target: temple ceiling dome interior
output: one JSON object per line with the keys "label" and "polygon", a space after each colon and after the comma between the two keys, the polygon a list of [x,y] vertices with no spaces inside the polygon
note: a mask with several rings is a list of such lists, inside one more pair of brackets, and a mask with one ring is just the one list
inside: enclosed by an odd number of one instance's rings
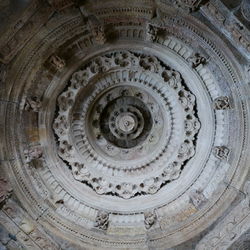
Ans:
{"label": "temple ceiling dome interior", "polygon": [[0,249],[96,250],[100,249],[213,250],[250,250],[250,122],[250,0],[40,0],[0,0],[0,7],[0,167]]}

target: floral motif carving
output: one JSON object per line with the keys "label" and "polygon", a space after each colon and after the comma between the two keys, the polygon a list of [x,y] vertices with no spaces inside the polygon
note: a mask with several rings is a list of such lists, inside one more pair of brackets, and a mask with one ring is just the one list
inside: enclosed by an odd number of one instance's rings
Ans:
{"label": "floral motif carving", "polygon": [[214,108],[217,110],[225,110],[230,108],[230,104],[229,99],[227,96],[221,96],[223,97],[219,97],[214,100]]}
{"label": "floral motif carving", "polygon": [[[88,66],[74,73],[71,78],[69,88],[58,97],[59,114],[55,117],[53,128],[59,139],[58,155],[69,164],[76,180],[86,182],[99,194],[113,193],[125,199],[129,199],[137,194],[154,194],[167,182],[178,178],[182,168],[182,163],[191,158],[195,152],[193,141],[200,128],[199,121],[193,112],[195,101],[195,96],[183,87],[180,73],[166,67],[154,56],[143,55],[137,55],[127,51],[118,51],[106,56],[94,58]],[[148,154],[153,152],[161,138],[159,134],[166,133],[163,126],[164,120],[160,106],[156,100],[152,98],[148,92],[140,88],[142,84],[161,94],[160,98],[170,91],[177,91],[179,105],[185,114],[183,118],[185,139],[179,146],[175,161],[166,163],[160,159],[165,153],[170,143],[167,143],[160,156],[156,156],[156,160],[150,161],[135,167],[127,163],[118,171],[123,171],[125,175],[135,169],[149,167],[154,164],[165,166],[159,176],[150,176],[139,183],[128,181],[116,182],[114,176],[109,180],[94,172],[94,167],[98,164],[103,166],[103,170],[110,169],[117,170],[121,167],[110,164],[115,159],[125,162],[137,157],[144,159]],[[94,95],[90,97],[78,112],[83,114],[80,119],[75,121],[78,132],[82,137],[82,156],[78,156],[77,150],[69,139],[69,115],[74,105],[77,93],[86,87],[90,79],[97,74],[110,72],[109,84],[98,84]],[[148,72],[162,76],[162,83],[158,82],[158,85],[152,88],[148,83],[138,79],[136,71],[144,73]],[[92,101],[107,87],[114,85],[116,81],[137,82],[136,87],[132,85],[113,87],[97,101]],[[96,143],[98,154],[93,149],[88,142],[90,136]],[[86,120],[91,124],[91,130],[82,126]],[[119,73],[120,68],[127,71],[126,78]],[[88,111],[89,104],[96,102],[93,106],[93,111]],[[102,157],[103,154],[111,160],[105,164],[106,160]],[[139,140],[147,140],[144,144],[138,145]],[[124,136],[128,136],[124,145]],[[87,131],[93,131],[89,136]],[[149,123],[156,123],[153,127]],[[113,69],[117,72],[112,73]]]}
{"label": "floral motif carving", "polygon": [[230,151],[226,146],[218,146],[214,147],[213,151],[215,156],[219,159],[222,160],[227,160],[229,155]]}

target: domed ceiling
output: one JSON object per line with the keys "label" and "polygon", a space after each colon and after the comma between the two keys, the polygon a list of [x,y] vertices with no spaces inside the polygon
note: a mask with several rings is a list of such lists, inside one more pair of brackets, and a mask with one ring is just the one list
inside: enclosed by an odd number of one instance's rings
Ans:
{"label": "domed ceiling", "polygon": [[0,240],[3,249],[218,249],[249,249],[250,212],[249,135],[250,30],[250,5],[248,1],[154,0],[97,0],[89,1],[57,0],[11,1],[5,0],[1,3],[0,72],[1,133],[0,224]]}

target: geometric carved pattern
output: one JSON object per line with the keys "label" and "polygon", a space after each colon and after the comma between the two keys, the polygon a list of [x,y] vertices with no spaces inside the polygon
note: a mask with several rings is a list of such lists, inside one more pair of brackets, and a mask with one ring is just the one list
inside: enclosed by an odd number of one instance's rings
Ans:
{"label": "geometric carved pattern", "polygon": [[[118,51],[92,59],[91,63],[75,72],[70,79],[70,86],[58,97],[58,105],[59,111],[54,123],[54,127],[59,143],[59,156],[69,164],[75,178],[80,181],[86,182],[99,194],[105,194],[112,193],[124,198],[130,198],[137,194],[153,194],[166,183],[179,177],[184,165],[195,153],[194,141],[200,126],[198,119],[194,114],[195,98],[183,85],[181,75],[163,64],[155,57],[137,54],[126,51]],[[137,176],[145,167],[153,171],[155,164],[162,167],[159,175],[149,175],[141,181],[130,182],[130,172],[137,171]],[[185,126],[179,129],[178,137],[183,140],[176,139],[175,128],[171,126],[171,120],[175,120]],[[112,175],[104,178],[94,168],[102,166],[102,171],[113,169]],[[173,150],[173,141],[180,141],[177,149],[175,144],[176,156],[169,161],[168,156]],[[115,171],[124,172],[122,183],[113,177]],[[78,145],[76,149],[71,142],[77,136]],[[91,81],[91,86],[96,86],[92,94],[88,90]],[[162,76],[154,86],[156,74]],[[93,81],[96,75],[100,75],[97,81]],[[74,107],[77,102],[81,103],[80,107]],[[182,110],[183,115],[179,115],[177,110]],[[73,126],[73,135],[68,129]],[[70,124],[70,118],[73,114],[72,124]],[[84,92],[89,95],[81,97]],[[78,157],[77,152],[83,152]],[[155,91],[154,97],[150,92]],[[176,96],[171,100],[170,95]],[[162,114],[167,113],[168,118]],[[112,164],[115,159],[116,163]],[[121,162],[120,166],[117,162]]]}
{"label": "geometric carved pattern", "polygon": [[[216,230],[213,235],[207,234],[196,249],[224,249],[248,229],[249,197],[241,202],[235,198],[248,197],[249,192],[242,189],[249,166],[249,89],[243,80],[248,80],[243,70],[249,48],[248,30],[237,19],[235,15],[243,15],[242,20],[247,22],[248,13],[238,8],[233,14],[219,1],[151,1],[137,0],[132,3],[128,1],[66,1],[34,1],[22,18],[0,37],[0,60],[8,65],[0,68],[0,81],[3,86],[0,92],[1,110],[1,169],[13,188],[15,205],[11,205],[12,198],[7,201],[8,205],[0,215],[1,222],[25,247],[33,249],[40,248],[58,249],[57,241],[61,248],[74,249],[159,249],[172,248],[185,242],[190,243],[211,228]],[[10,193],[3,188],[3,200]],[[198,12],[189,14],[181,9]]]}

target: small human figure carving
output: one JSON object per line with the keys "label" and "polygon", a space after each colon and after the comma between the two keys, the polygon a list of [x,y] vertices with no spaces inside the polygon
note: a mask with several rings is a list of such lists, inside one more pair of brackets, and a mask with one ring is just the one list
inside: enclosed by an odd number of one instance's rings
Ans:
{"label": "small human figure carving", "polygon": [[66,64],[64,60],[58,56],[57,55],[53,55],[49,58],[51,59],[49,60],[52,65],[58,70],[60,70],[64,68]]}
{"label": "small human figure carving", "polygon": [[39,112],[39,110],[41,107],[41,101],[37,98],[39,97],[27,97],[24,104],[24,110],[29,111]]}
{"label": "small human figure carving", "polygon": [[26,150],[24,150],[24,154],[26,163],[30,163],[32,160],[39,159],[42,157],[43,153],[42,149],[40,148],[42,147],[34,147]]}
{"label": "small human figure carving", "polygon": [[158,28],[153,25],[149,23],[147,23],[146,28],[146,39],[147,41],[154,42],[156,39],[158,31]]}
{"label": "small human figure carving", "polygon": [[176,6],[188,11],[191,12],[196,10],[200,7],[202,0],[176,0],[175,3]]}
{"label": "small human figure carving", "polygon": [[146,229],[148,229],[152,227],[156,222],[157,217],[156,216],[154,212],[145,212],[144,215],[144,222]]}
{"label": "small human figure carving", "polygon": [[191,191],[190,197],[190,201],[195,207],[199,209],[201,207],[202,207],[207,200],[207,199],[203,193],[202,190],[196,190],[192,192]]}
{"label": "small human figure carving", "polygon": [[200,53],[197,53],[187,59],[189,63],[192,67],[192,68],[196,68],[200,65],[205,65],[207,63],[207,59],[199,54]]}
{"label": "small human figure carving", "polygon": [[94,36],[96,43],[101,45],[105,43],[106,42],[106,38],[104,26],[102,25],[97,26],[93,27],[92,31],[92,35]]}

